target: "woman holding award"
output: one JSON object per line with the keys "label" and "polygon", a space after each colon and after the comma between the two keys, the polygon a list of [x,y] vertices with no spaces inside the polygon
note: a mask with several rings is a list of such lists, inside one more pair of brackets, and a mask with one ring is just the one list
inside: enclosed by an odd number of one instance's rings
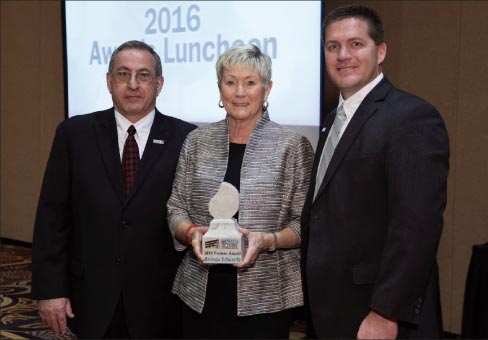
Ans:
{"label": "woman holding award", "polygon": [[[186,253],[176,276],[173,291],[184,303],[183,318],[184,338],[288,338],[293,308],[303,305],[302,287],[300,273],[300,215],[307,191],[313,159],[313,150],[308,140],[291,130],[271,121],[268,114],[268,96],[272,87],[270,58],[253,45],[232,47],[219,57],[216,67],[220,97],[219,106],[225,108],[227,114],[224,120],[197,129],[188,135],[181,152],[171,197],[168,203],[168,218],[176,249]],[[248,246],[241,262],[236,265],[204,265],[201,242],[212,218],[208,210],[209,201],[219,189],[222,182],[231,183],[240,193],[237,218],[240,231],[247,240]]]}

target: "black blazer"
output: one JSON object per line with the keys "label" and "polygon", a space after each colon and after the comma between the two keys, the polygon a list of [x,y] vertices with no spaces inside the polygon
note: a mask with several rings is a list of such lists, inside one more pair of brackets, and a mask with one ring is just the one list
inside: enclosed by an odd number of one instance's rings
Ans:
{"label": "black blazer", "polygon": [[446,203],[446,185],[448,172],[449,142],[444,122],[436,109],[421,99],[396,88],[385,78],[367,95],[353,117],[336,148],[315,201],[313,197],[317,167],[328,132],[335,116],[335,111],[325,119],[325,130],[319,139],[309,192],[302,215],[302,265],[307,308],[313,330],[318,338],[355,338],[361,322],[371,309],[391,318],[399,320],[399,337],[440,337],[442,330],[436,254],[443,224],[443,214]]}
{"label": "black blazer", "polygon": [[81,338],[101,338],[107,329],[119,298],[122,293],[129,332],[133,338],[150,338],[177,337],[179,333],[178,301],[170,292],[180,257],[175,252],[166,217],[166,202],[170,196],[174,174],[182,144],[186,136],[195,126],[177,119],[163,115],[157,111],[132,189],[127,195],[124,190],[114,111],[111,109],[72,118],[64,121],[58,126],[47,165],[41,191],[34,229],[32,295],[33,299],[46,299],[60,297],[70,297],[75,318],[69,322],[70,328]]}

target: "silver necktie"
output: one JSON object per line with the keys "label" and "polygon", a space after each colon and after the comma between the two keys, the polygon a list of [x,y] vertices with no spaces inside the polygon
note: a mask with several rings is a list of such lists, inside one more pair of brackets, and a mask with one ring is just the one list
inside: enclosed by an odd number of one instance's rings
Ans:
{"label": "silver necktie", "polygon": [[315,189],[314,196],[314,201],[322,182],[324,177],[328,166],[338,142],[339,142],[341,130],[347,119],[345,112],[342,105],[337,109],[337,113],[328,136],[324,147],[322,151],[321,159],[320,160],[316,177]]}

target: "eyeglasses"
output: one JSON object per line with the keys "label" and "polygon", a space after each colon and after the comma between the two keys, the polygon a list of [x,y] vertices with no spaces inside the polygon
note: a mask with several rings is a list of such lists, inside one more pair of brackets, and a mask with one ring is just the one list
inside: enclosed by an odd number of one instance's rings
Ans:
{"label": "eyeglasses", "polygon": [[[127,83],[131,80],[132,76],[131,72],[125,71],[116,71],[116,72],[111,74],[111,75],[116,83]],[[145,84],[146,84],[152,81],[152,75],[150,72],[144,71],[140,71],[142,72],[137,72],[135,75],[135,79],[138,83]]]}

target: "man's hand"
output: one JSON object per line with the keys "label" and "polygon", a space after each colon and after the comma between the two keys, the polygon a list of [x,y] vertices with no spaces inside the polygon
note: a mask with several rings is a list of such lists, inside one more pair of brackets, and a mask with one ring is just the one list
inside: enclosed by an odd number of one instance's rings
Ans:
{"label": "man's hand", "polygon": [[373,311],[371,311],[362,322],[359,328],[357,335],[357,339],[396,339],[398,332],[398,325],[396,321],[393,321],[386,318]]}
{"label": "man's hand", "polygon": [[38,306],[40,315],[45,324],[53,330],[57,334],[66,332],[67,327],[66,324],[66,315],[70,318],[75,318],[71,308],[70,302],[68,298],[54,298],[56,299],[39,300]]}

